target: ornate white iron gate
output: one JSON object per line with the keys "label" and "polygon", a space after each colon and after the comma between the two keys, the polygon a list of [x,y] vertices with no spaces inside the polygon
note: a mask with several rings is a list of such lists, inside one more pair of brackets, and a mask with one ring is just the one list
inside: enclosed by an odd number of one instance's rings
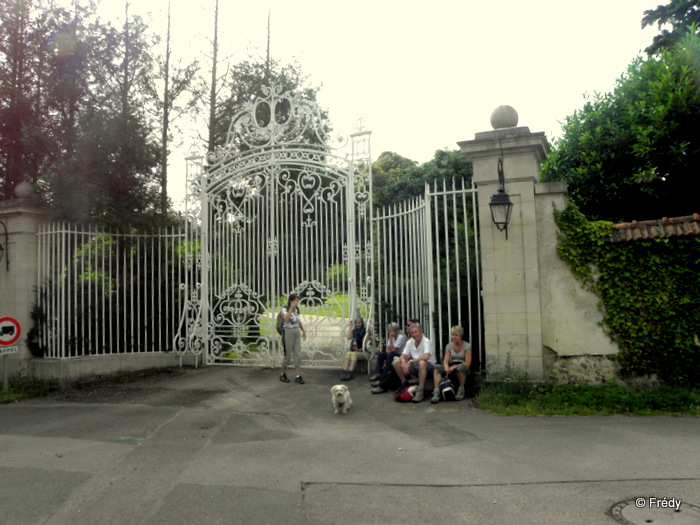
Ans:
{"label": "ornate white iron gate", "polygon": [[[371,318],[373,300],[372,291],[371,162],[368,131],[361,130],[331,146],[319,107],[298,93],[284,92],[274,85],[265,90],[265,97],[254,101],[231,120],[226,145],[207,156],[207,166],[200,166],[196,179],[200,196],[200,224],[190,230],[188,282],[184,286],[190,294],[175,342],[176,352],[200,354],[204,362],[276,366],[282,360],[280,339],[275,330],[275,315],[291,291],[301,295],[301,312],[308,338],[302,346],[303,366],[336,366],[342,360],[349,321],[358,314]],[[351,152],[343,158],[334,153],[350,141]]]}

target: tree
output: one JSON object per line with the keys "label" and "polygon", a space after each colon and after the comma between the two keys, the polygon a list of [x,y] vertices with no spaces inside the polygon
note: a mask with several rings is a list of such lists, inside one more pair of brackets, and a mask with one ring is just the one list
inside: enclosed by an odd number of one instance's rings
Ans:
{"label": "tree", "polygon": [[662,29],[660,34],[654,37],[652,44],[645,49],[648,55],[658,54],[663,49],[669,49],[678,43],[686,32],[700,34],[700,0],[672,0],[666,5],[658,5],[656,9],[645,11],[642,20],[642,28],[656,24],[660,30],[666,24],[671,24],[671,32],[667,29]]}
{"label": "tree", "polygon": [[697,199],[690,189],[697,186],[697,167],[700,163],[700,128],[696,125],[700,114],[700,80],[696,75],[700,62],[700,37],[688,33],[674,48],[661,51],[659,57],[637,58],[619,80],[613,92],[593,97],[583,108],[566,119],[563,138],[557,142],[541,168],[541,180],[566,180],[570,197],[589,218],[622,221],[651,219],[659,217],[687,215],[697,211]]}
{"label": "tree", "polygon": [[189,93],[199,65],[195,62],[183,67],[181,62],[174,66],[171,63],[171,12],[169,0],[168,4],[165,55],[156,59],[157,72],[147,85],[150,97],[158,113],[160,124],[160,175],[161,195],[160,210],[163,217],[167,214],[169,206],[168,195],[168,168],[169,144],[172,140],[170,126],[194,104],[194,95],[184,107],[177,103],[184,94]]}
{"label": "tree", "polygon": [[214,37],[212,43],[212,61],[211,78],[209,88],[209,98],[207,101],[209,112],[207,142],[207,151],[213,151],[216,145],[216,139],[215,135],[216,125],[217,102],[219,90],[218,84],[219,80],[217,75],[219,47],[218,32],[218,24],[219,2],[215,0],[214,27]]}
{"label": "tree", "polygon": [[383,152],[373,164],[373,181],[379,181],[379,187],[374,187],[374,206],[383,206],[393,204],[423,194],[425,190],[425,183],[444,180],[459,179],[471,180],[473,173],[471,162],[459,151],[437,150],[431,160],[421,165],[397,154],[392,152]]}
{"label": "tree", "polygon": [[[0,198],[13,198],[15,186],[23,181],[36,183],[45,167],[60,153],[61,132],[64,128],[67,114],[63,112],[65,100],[70,96],[64,72],[72,58],[65,52],[70,43],[66,37],[71,33],[64,29],[72,23],[70,13],[59,7],[40,9],[41,4],[28,0],[10,0],[0,4],[0,108]],[[76,20],[80,11],[76,8]],[[71,48],[72,54],[79,50]]]}
{"label": "tree", "polygon": [[[217,104],[216,116],[214,121],[213,136],[215,147],[225,145],[230,124],[234,117],[252,101],[256,99],[265,97],[264,88],[275,85],[283,92],[294,91],[301,95],[301,99],[316,103],[319,87],[308,86],[308,78],[303,72],[300,65],[296,62],[284,65],[277,61],[268,58],[263,62],[249,60],[243,61],[232,67],[231,74],[222,83],[222,87],[225,94],[222,101]],[[322,111],[321,118],[324,123],[323,133],[327,134],[331,129],[326,111]],[[319,141],[310,133],[305,137],[310,144]],[[270,118],[270,115],[257,115],[260,119]]]}
{"label": "tree", "polygon": [[57,218],[75,221],[91,221],[116,230],[142,229],[155,224],[154,216],[159,205],[157,172],[160,150],[155,139],[155,120],[150,118],[146,109],[150,101],[143,95],[148,92],[153,62],[149,52],[155,43],[142,19],[129,15],[128,1],[125,5],[125,21],[121,28],[95,22],[88,27],[87,36],[90,52],[87,57],[88,87],[78,119],[74,154],[65,156],[54,168],[49,179],[48,196]]}
{"label": "tree", "polygon": [[376,203],[376,195],[383,192],[390,180],[397,177],[399,170],[411,168],[416,166],[417,162],[401,156],[393,152],[386,151],[381,153],[377,159],[372,165],[372,176],[373,190]]}

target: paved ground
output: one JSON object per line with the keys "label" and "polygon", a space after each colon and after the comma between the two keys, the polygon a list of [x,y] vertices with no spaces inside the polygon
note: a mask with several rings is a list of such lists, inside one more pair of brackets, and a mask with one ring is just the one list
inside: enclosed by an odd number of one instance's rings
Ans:
{"label": "paved ground", "polygon": [[[349,383],[355,405],[348,415],[333,415],[329,387],[338,382],[336,371],[305,371],[306,385],[279,383],[277,370],[218,368],[183,369],[179,374],[0,406],[0,525],[59,524],[351,524],[531,524],[700,523],[700,473],[700,418],[564,417],[501,417],[475,409],[470,402],[398,404],[386,395],[371,395],[365,375]],[[648,507],[666,499],[682,500],[680,512]],[[645,508],[635,509],[634,500],[642,497]]]}

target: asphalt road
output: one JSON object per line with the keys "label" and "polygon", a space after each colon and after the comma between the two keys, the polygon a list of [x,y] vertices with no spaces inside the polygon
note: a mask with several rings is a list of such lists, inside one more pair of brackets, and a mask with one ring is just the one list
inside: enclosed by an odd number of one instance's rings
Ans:
{"label": "asphalt road", "polygon": [[[471,402],[397,404],[387,394],[371,395],[365,375],[348,382],[355,405],[347,415],[332,413],[329,387],[338,382],[339,370],[304,370],[306,385],[280,383],[277,370],[225,367],[180,370],[134,382],[105,384],[39,399],[0,406],[0,525],[214,524],[513,524],[700,523],[700,417],[503,417],[477,410]],[[679,511],[663,506],[680,501]]]}

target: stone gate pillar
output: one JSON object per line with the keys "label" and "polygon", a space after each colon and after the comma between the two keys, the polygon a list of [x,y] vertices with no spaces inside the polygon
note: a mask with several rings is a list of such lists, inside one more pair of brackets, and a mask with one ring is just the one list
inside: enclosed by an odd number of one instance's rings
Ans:
{"label": "stone gate pillar", "polygon": [[[531,378],[543,378],[543,337],[538,256],[538,239],[535,198],[540,164],[549,153],[549,145],[543,132],[533,133],[526,127],[517,127],[517,113],[510,106],[501,106],[494,111],[491,118],[494,130],[476,133],[474,140],[457,143],[473,164],[474,180],[478,190],[480,239],[482,267],[482,287],[484,311],[484,341],[486,360],[484,364],[489,370],[503,369],[507,364],[527,373]],[[499,157],[503,159],[505,190],[514,205],[507,235],[497,229],[492,220],[489,203],[499,187],[498,166]]]}
{"label": "stone gate pillar", "polygon": [[[21,325],[21,337],[14,346],[19,346],[19,352],[8,356],[8,370],[10,377],[18,372],[27,373],[27,364],[32,357],[27,345],[27,334],[33,325],[30,314],[36,298],[38,267],[38,247],[37,236],[39,225],[46,221],[46,215],[34,205],[31,196],[32,189],[30,183],[20,183],[15,190],[17,198],[0,202],[0,243],[4,248],[0,265],[0,317],[14,317]],[[0,358],[0,369],[3,362]]]}

